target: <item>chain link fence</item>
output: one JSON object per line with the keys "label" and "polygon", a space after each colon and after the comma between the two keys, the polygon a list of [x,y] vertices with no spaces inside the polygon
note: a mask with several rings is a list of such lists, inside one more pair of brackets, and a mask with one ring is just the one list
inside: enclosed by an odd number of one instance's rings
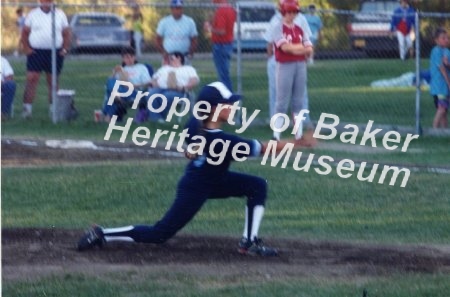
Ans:
{"label": "chain link fence", "polygon": [[[421,127],[430,127],[434,113],[434,105],[427,89],[428,59],[433,43],[433,31],[438,27],[449,28],[450,15],[437,13],[419,13],[417,17],[419,22],[416,32],[415,45],[408,59],[403,61],[398,58],[398,46],[395,37],[386,27],[386,23],[377,24],[386,30],[382,33],[365,32],[369,36],[356,35],[355,11],[323,10],[317,11],[323,22],[321,38],[315,50],[314,64],[308,66],[308,94],[312,119],[316,121],[323,112],[335,114],[344,122],[364,124],[370,119],[380,125],[404,127],[420,132]],[[104,84],[114,66],[121,63],[120,45],[106,47],[108,40],[104,30],[90,31],[93,46],[79,46],[77,31],[74,27],[70,54],[66,57],[58,88],[76,90],[76,106],[80,112],[79,120],[93,121],[93,110],[100,109],[104,98]],[[232,78],[236,91],[244,95],[244,104],[247,108],[261,110],[259,118],[269,122],[269,103],[267,69],[267,57],[262,35],[267,24],[265,19],[256,28],[247,27],[245,23],[266,14],[260,10],[269,7],[275,12],[275,6],[271,2],[254,6],[249,10],[234,4],[239,13],[231,68]],[[25,57],[19,48],[19,33],[16,25],[18,2],[2,2],[2,41],[2,55],[7,57],[13,65],[18,83],[15,108],[19,114],[25,81]],[[204,23],[214,13],[215,7],[209,4],[184,4],[183,13],[193,18],[198,31],[198,46],[191,62],[198,72],[202,85],[218,79],[212,58],[210,37],[203,29]],[[155,70],[161,66],[162,59],[155,42],[157,24],[161,18],[172,13],[168,4],[143,3],[138,8],[142,16],[143,39],[141,46],[142,54],[137,60],[152,65]],[[76,14],[98,12],[117,15],[125,37],[125,43],[135,46],[132,36],[133,21],[132,16],[138,7],[128,4],[86,5],[72,4],[67,1],[56,6],[65,12],[70,22]],[[26,13],[36,7],[37,3],[19,3]],[[46,97],[46,90],[40,87],[37,97]],[[257,40],[255,44],[249,45],[248,39]],[[415,80],[418,75],[421,79]]]}

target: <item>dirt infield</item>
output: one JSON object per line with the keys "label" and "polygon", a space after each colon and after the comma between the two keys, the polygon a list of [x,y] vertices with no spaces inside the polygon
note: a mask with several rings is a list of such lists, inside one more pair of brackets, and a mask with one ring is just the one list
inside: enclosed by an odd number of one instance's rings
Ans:
{"label": "dirt infield", "polygon": [[[236,252],[237,238],[202,236],[178,235],[163,245],[119,243],[109,243],[105,248],[79,253],[75,248],[76,243],[83,230],[21,228],[2,229],[2,279],[7,280],[27,280],[54,273],[69,272],[95,273],[117,271],[137,267],[148,269],[168,269],[182,272],[197,273],[248,274],[251,270],[274,276],[279,275],[289,275],[295,277],[310,275],[327,277],[332,276],[348,278],[377,275],[387,275],[400,272],[450,273],[450,246],[395,246],[334,242],[316,242],[279,238],[269,238],[265,240],[280,249],[280,257],[262,259],[258,257],[241,256]],[[162,151],[139,149],[120,145],[121,151],[107,144],[97,145],[93,148],[87,149],[72,147],[66,143],[50,146],[43,141],[2,139],[2,167],[37,166],[62,163],[136,159],[151,155],[155,159],[173,157]],[[124,150],[132,151],[134,154],[123,154]],[[66,145],[65,149],[57,147]]]}
{"label": "dirt infield", "polygon": [[275,244],[280,250],[280,257],[266,258],[243,256],[236,252],[237,238],[178,235],[162,245],[121,243],[109,243],[103,248],[78,253],[75,246],[83,230],[41,229],[2,229],[2,266],[4,279],[11,280],[36,278],[36,272],[39,271],[39,276],[61,272],[83,272],[96,271],[110,272],[132,266],[155,268],[162,265],[181,270],[192,264],[206,274],[209,269],[216,271],[217,264],[225,270],[238,266],[242,268],[241,273],[260,265],[261,270],[274,275],[287,274],[294,276],[304,276],[312,273],[316,276],[336,276],[348,278],[406,272],[443,273],[450,273],[450,251],[435,247],[415,246],[393,246],[338,243],[334,242],[312,242],[275,238],[267,239],[271,244]]}
{"label": "dirt infield", "polygon": [[143,157],[157,159],[179,157],[184,157],[179,153],[169,152],[163,149],[140,148],[133,144],[125,144],[108,142],[72,141],[35,140],[11,139],[2,139],[1,145],[2,163],[2,167],[29,166],[36,166],[52,164],[83,163],[90,162],[141,160]]}

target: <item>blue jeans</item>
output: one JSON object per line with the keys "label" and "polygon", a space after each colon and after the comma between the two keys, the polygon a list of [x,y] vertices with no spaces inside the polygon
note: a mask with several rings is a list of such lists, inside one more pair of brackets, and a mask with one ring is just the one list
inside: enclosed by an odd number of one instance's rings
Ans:
{"label": "blue jeans", "polygon": [[230,76],[230,62],[233,49],[233,44],[231,43],[222,44],[214,43],[213,46],[213,58],[219,79],[222,82],[228,87],[231,92],[232,90],[232,84]]}
{"label": "blue jeans", "polygon": [[[117,80],[116,78],[108,78],[105,89],[105,96],[103,106],[103,114],[112,117],[110,116],[116,115],[118,116],[118,120],[121,120],[123,115],[126,113],[126,109],[124,112],[123,107],[124,106],[119,106],[116,101],[112,105],[108,105],[107,103],[115,84]],[[130,96],[126,97],[121,97],[121,100],[125,102],[127,104],[132,104],[133,101],[137,94],[138,93],[134,90],[132,94]],[[118,90],[119,92],[124,93],[128,90],[128,88],[122,85],[121,85]]]}
{"label": "blue jeans", "polygon": [[7,81],[2,82],[1,89],[1,96],[2,94],[1,103],[1,111],[2,115],[11,116],[13,102],[16,90],[16,85],[15,81],[11,80],[7,80]]}
{"label": "blue jeans", "polygon": [[[149,91],[149,95],[146,101],[145,102],[145,107],[147,107],[148,98],[155,94],[159,94],[164,95],[167,99],[167,103],[166,108],[162,111],[158,113],[153,112],[149,110],[149,120],[154,121],[158,121],[156,120],[162,119],[164,120],[167,116],[175,97],[185,97],[185,93],[181,92],[175,90],[159,88],[154,88]],[[163,100],[161,97],[156,97],[152,104],[153,109],[157,109],[162,106]]]}

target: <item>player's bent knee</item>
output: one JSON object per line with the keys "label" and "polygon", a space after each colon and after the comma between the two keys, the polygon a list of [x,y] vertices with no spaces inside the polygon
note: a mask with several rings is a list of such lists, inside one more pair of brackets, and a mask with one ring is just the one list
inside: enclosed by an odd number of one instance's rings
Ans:
{"label": "player's bent knee", "polygon": [[267,196],[267,182],[264,178],[255,177],[248,187],[248,191],[247,196],[249,199],[250,204],[255,205],[265,205],[265,201]]}

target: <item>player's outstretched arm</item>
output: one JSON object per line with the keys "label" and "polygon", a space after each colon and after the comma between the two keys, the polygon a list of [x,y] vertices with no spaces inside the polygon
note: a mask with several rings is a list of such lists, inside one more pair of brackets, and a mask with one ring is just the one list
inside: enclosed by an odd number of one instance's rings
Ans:
{"label": "player's outstretched arm", "polygon": [[294,144],[294,147],[298,148],[303,147],[307,147],[311,148],[316,144],[309,140],[306,140],[302,138],[302,139],[297,140],[285,141],[281,140],[281,141],[272,140],[269,142],[263,142],[262,145],[261,151],[261,155],[264,155],[266,151],[269,146],[269,143],[276,142],[276,146],[275,148],[276,152],[281,152],[287,144]]}

